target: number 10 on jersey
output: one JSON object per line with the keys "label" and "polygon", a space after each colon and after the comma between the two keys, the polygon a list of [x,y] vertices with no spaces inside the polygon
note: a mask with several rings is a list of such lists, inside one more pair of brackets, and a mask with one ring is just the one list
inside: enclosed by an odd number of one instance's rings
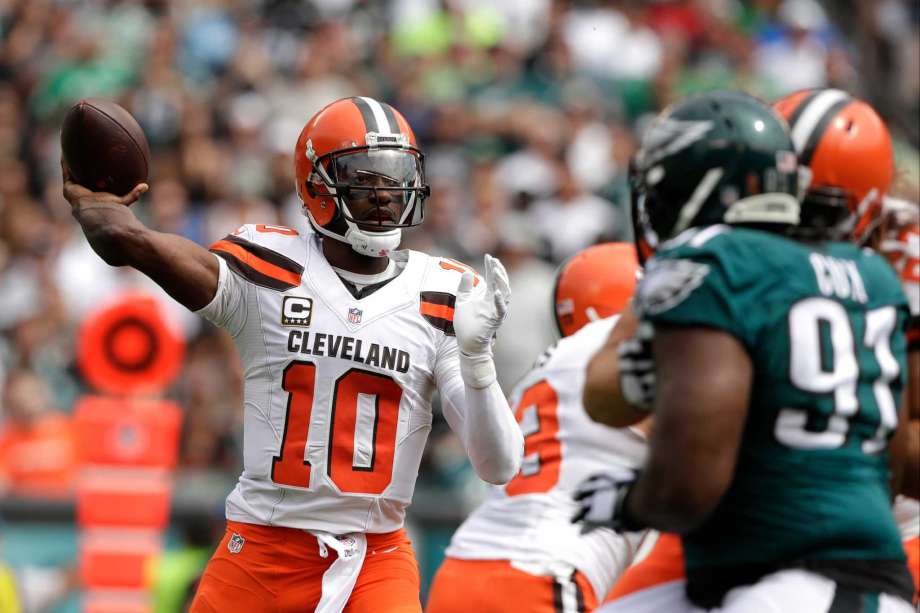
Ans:
{"label": "number 10 on jersey", "polygon": [[[328,413],[328,436],[325,447],[327,474],[341,492],[380,495],[392,480],[398,418],[402,389],[390,376],[359,369],[350,369],[334,381]],[[312,465],[305,457],[314,411],[325,413],[325,406],[315,406],[314,397],[316,365],[311,362],[296,361],[287,365],[282,378],[282,388],[288,395],[281,451],[272,461],[271,478],[277,485],[310,488]]]}

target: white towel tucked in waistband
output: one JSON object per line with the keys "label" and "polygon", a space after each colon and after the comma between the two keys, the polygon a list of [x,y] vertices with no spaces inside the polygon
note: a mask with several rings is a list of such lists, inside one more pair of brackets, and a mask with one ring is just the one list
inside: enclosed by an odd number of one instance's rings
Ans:
{"label": "white towel tucked in waistband", "polygon": [[338,555],[336,559],[325,572],[322,579],[322,595],[314,613],[341,613],[349,599],[363,564],[367,550],[367,544],[366,535],[362,533],[354,533],[343,535],[333,535],[324,531],[308,531],[317,538],[320,556],[324,558],[328,556],[328,549],[333,549]]}

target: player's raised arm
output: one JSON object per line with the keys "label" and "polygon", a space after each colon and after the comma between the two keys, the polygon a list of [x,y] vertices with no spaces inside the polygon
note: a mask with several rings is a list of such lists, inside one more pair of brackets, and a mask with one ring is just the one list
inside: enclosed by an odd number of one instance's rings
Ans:
{"label": "player's raised arm", "polygon": [[114,266],[130,266],[146,274],[176,300],[194,312],[207,305],[215,295],[219,277],[219,265],[217,259],[204,248],[181,236],[153,231],[140,222],[129,207],[149,188],[146,183],[139,184],[125,196],[102,192],[94,192],[74,182],[64,167],[64,196],[71,205],[74,218],[79,222],[93,250],[108,264]]}
{"label": "player's raised arm", "polygon": [[492,340],[506,314],[510,300],[510,288],[505,270],[498,260],[487,255],[485,263],[486,288],[474,290],[474,278],[471,272],[464,273],[458,290],[454,320],[456,342],[450,341],[439,361],[437,378],[445,417],[453,431],[458,434],[477,475],[485,481],[495,484],[505,484],[519,471],[524,449],[523,436],[497,380],[492,354]]}

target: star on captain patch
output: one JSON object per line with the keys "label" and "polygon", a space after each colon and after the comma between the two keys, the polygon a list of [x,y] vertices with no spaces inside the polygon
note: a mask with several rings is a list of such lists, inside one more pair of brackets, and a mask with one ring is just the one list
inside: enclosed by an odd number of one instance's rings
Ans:
{"label": "star on captain patch", "polygon": [[350,323],[354,323],[356,324],[361,322],[362,318],[362,310],[357,308],[349,308],[348,312],[348,316],[347,318]]}

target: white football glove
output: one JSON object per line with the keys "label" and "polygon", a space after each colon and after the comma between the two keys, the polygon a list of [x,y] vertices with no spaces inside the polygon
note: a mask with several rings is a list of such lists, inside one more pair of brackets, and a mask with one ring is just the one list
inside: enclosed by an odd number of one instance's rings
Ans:
{"label": "white football glove", "polygon": [[588,532],[599,527],[611,528],[618,532],[622,532],[635,529],[635,527],[623,525],[622,509],[627,494],[637,477],[635,473],[625,470],[595,474],[579,484],[574,494],[575,501],[580,509],[572,519],[574,523],[582,523],[582,533]]}
{"label": "white football glove", "polygon": [[474,276],[472,272],[464,272],[459,285],[456,300],[453,325],[460,350],[460,364],[462,378],[466,384],[478,389],[485,388],[497,379],[492,355],[492,345],[496,332],[507,315],[511,297],[510,285],[506,271],[498,259],[486,254],[484,266],[485,287],[474,287]]}
{"label": "white football glove", "polygon": [[656,378],[652,349],[653,328],[650,324],[643,322],[639,326],[634,337],[623,341],[617,346],[619,372],[620,390],[625,400],[636,408],[648,411],[653,409]]}

